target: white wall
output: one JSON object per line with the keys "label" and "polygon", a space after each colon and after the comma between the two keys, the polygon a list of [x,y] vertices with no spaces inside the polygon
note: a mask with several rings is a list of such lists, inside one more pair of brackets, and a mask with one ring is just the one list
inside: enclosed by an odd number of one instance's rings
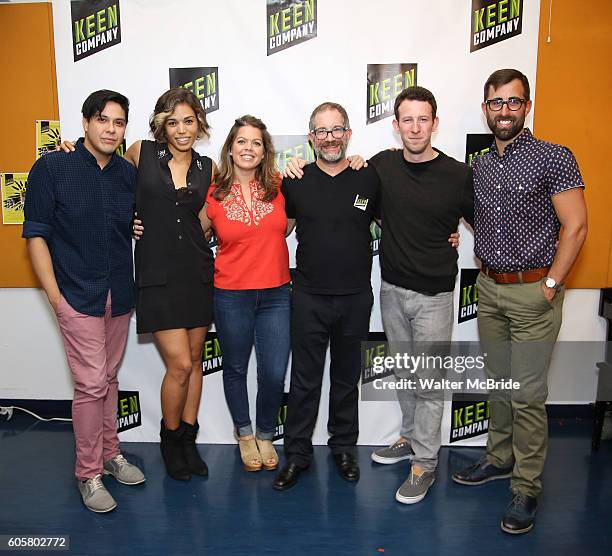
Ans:
{"label": "white wall", "polygon": [[[0,305],[3,309],[0,317],[0,398],[64,400],[72,398],[72,383],[54,317],[41,291],[32,289],[0,289]],[[155,347],[147,340],[139,340],[132,321],[124,363],[120,372],[120,386],[126,390],[140,390],[143,416],[149,416],[141,427],[122,433],[123,440],[155,441],[157,432],[156,423],[160,414],[158,392],[163,374],[163,365]],[[605,320],[597,315],[600,290],[569,290],[566,295],[564,307],[564,320],[559,340],[568,341],[601,341],[605,339]],[[560,403],[588,403],[593,401],[596,387],[595,368],[586,368],[578,362],[553,359],[549,377],[550,400]],[[232,441],[231,421],[223,398],[221,373],[206,376],[200,420],[203,424],[199,441],[227,443]],[[400,416],[397,404],[390,402],[360,402],[361,431],[360,444],[381,444],[392,440],[397,431]],[[327,407],[325,393],[322,398],[315,441],[324,444]],[[255,373],[251,371],[249,388],[252,396],[255,391]],[[142,395],[143,388],[150,390],[150,396]]]}

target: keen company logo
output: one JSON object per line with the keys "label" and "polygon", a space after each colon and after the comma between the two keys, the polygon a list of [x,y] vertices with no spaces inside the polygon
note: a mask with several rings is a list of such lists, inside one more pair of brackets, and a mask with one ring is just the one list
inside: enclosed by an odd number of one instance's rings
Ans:
{"label": "keen company logo", "polygon": [[387,354],[387,342],[385,333],[378,331],[372,332],[371,330],[368,334],[368,338],[367,342],[362,342],[362,371],[361,378],[362,386],[372,382],[376,379],[380,379],[393,375],[393,369],[386,369],[382,372],[374,372],[374,359],[378,357],[385,357]]}
{"label": "keen company logo", "polygon": [[376,256],[379,255],[379,249],[381,237],[381,228],[376,221],[373,220],[370,224],[371,243],[370,243],[372,252],[372,256]]}
{"label": "keen company logo", "polygon": [[223,361],[221,349],[217,333],[214,331],[208,331],[204,343],[202,357],[203,371],[203,375],[209,375],[223,370]]}
{"label": "keen company logo", "polygon": [[373,123],[393,115],[395,98],[407,87],[417,85],[417,64],[367,64],[366,117],[366,125]]}
{"label": "keen company logo", "polygon": [[192,91],[198,99],[202,107],[207,114],[219,109],[219,82],[218,67],[200,67],[196,68],[169,68],[169,75],[170,87],[181,87]]}
{"label": "keen company logo", "polygon": [[124,157],[125,153],[127,149],[126,144],[126,140],[124,139],[120,145],[117,148],[115,152],[118,156],[123,157]]}
{"label": "keen company logo", "polygon": [[476,51],[518,35],[522,33],[522,25],[523,13],[522,6],[523,0],[472,0],[472,11],[470,52]]}
{"label": "keen company logo", "polygon": [[72,0],[71,5],[73,52],[74,62],[78,61],[120,43],[121,39],[120,11],[119,0]]}
{"label": "keen company logo", "polygon": [[465,163],[472,167],[474,159],[489,152],[493,143],[494,138],[493,134],[467,134],[466,139],[466,144]]}
{"label": "keen company logo", "polygon": [[277,424],[275,428],[274,435],[272,440],[274,441],[282,439],[284,436],[284,427],[286,422],[287,416],[287,408],[289,393],[285,392],[283,395],[281,406],[280,406],[277,418]]}
{"label": "keen company logo", "polygon": [[118,393],[117,431],[117,432],[121,432],[141,426],[142,420],[139,397],[139,391],[120,391]]}
{"label": "keen company logo", "polygon": [[476,282],[479,273],[479,269],[461,269],[459,298],[458,317],[458,323],[462,323],[477,317],[478,303],[478,291]]}
{"label": "keen company logo", "polygon": [[315,156],[314,151],[308,139],[308,135],[274,135],[272,138],[275,151],[275,159],[277,167],[282,174],[289,159],[294,157],[303,159],[310,163],[315,161]]}
{"label": "keen company logo", "polygon": [[317,36],[317,0],[267,0],[267,56],[314,38]]}
{"label": "keen company logo", "polygon": [[451,413],[450,443],[452,443],[482,435],[488,432],[488,427],[490,411],[488,395],[476,394],[454,393],[452,398]]}
{"label": "keen company logo", "polygon": [[357,194],[354,201],[353,206],[356,208],[365,212],[369,203],[369,199],[366,197],[362,197],[358,194]]}

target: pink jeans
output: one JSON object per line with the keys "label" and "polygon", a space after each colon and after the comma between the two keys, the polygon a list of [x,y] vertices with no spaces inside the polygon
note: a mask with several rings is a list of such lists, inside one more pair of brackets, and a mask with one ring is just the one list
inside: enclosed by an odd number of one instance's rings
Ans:
{"label": "pink jeans", "polygon": [[76,446],[76,465],[75,474],[78,480],[90,479],[103,471],[103,462],[113,458],[120,453],[117,431],[118,379],[117,373],[125,349],[130,317],[131,313],[112,318],[111,310],[111,299],[109,291],[104,317],[95,317],[82,314],[73,309],[62,296],[58,305],[57,318],[62,335],[68,362],[74,379],[75,387],[72,408],[72,415]]}

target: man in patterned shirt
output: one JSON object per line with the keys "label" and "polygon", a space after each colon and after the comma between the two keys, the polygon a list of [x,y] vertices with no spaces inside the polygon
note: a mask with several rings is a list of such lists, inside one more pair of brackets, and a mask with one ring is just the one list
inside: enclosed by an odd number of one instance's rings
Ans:
{"label": "man in patterned shirt", "polygon": [[114,91],[102,90],[91,93],[82,106],[84,137],[77,142],[75,155],[62,152],[49,153],[35,163],[29,175],[23,231],[32,264],[58,322],[75,385],[72,412],[76,449],[76,475],[78,488],[85,506],[96,513],[108,512],[116,508],[116,502],[103,485],[101,476],[111,474],[122,484],[135,485],[145,481],[144,474],[121,455],[117,430],[118,369],[125,349],[131,312],[134,304],[134,290],[130,228],[133,215],[136,169],[114,152],[123,140],[128,118],[129,103],[126,97]]}
{"label": "man in patterned shirt", "polygon": [[[587,233],[587,219],[583,191],[584,185],[576,162],[570,150],[565,147],[538,140],[523,125],[532,105],[528,80],[520,71],[503,68],[493,73],[485,83],[482,109],[495,140],[490,152],[474,161],[475,223],[475,252],[483,264],[477,282],[479,294],[478,327],[486,358],[486,374],[495,380],[511,378],[520,383],[520,388],[507,395],[498,389],[490,392],[490,417],[486,456],[474,465],[453,475],[453,480],[460,484],[477,485],[493,480],[511,477],[512,499],[501,522],[502,531],[514,534],[524,533],[533,528],[547,446],[547,373],[551,355],[561,324],[564,282],[577,258]],[[561,225],[564,233],[559,240]]]}

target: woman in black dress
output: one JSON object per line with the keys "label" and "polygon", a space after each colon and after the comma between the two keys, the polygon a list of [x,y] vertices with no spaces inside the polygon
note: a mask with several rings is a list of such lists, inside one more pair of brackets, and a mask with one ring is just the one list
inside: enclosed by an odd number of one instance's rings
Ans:
{"label": "woman in black dress", "polygon": [[213,173],[213,162],[207,157],[201,156],[192,148],[196,140],[209,134],[205,113],[195,95],[186,89],[174,88],[164,93],[157,102],[149,125],[156,141],[137,141],[127,150],[125,158],[138,167],[136,211],[148,231],[136,245],[135,258],[137,291],[137,333],[151,333],[167,368],[161,387],[162,420],[161,425],[161,450],[168,474],[178,480],[189,480],[192,474],[206,475],[208,471],[194,444],[199,426],[197,420],[202,388],[202,350],[207,330],[212,320],[213,255],[204,236],[200,221],[203,214],[204,201]]}

